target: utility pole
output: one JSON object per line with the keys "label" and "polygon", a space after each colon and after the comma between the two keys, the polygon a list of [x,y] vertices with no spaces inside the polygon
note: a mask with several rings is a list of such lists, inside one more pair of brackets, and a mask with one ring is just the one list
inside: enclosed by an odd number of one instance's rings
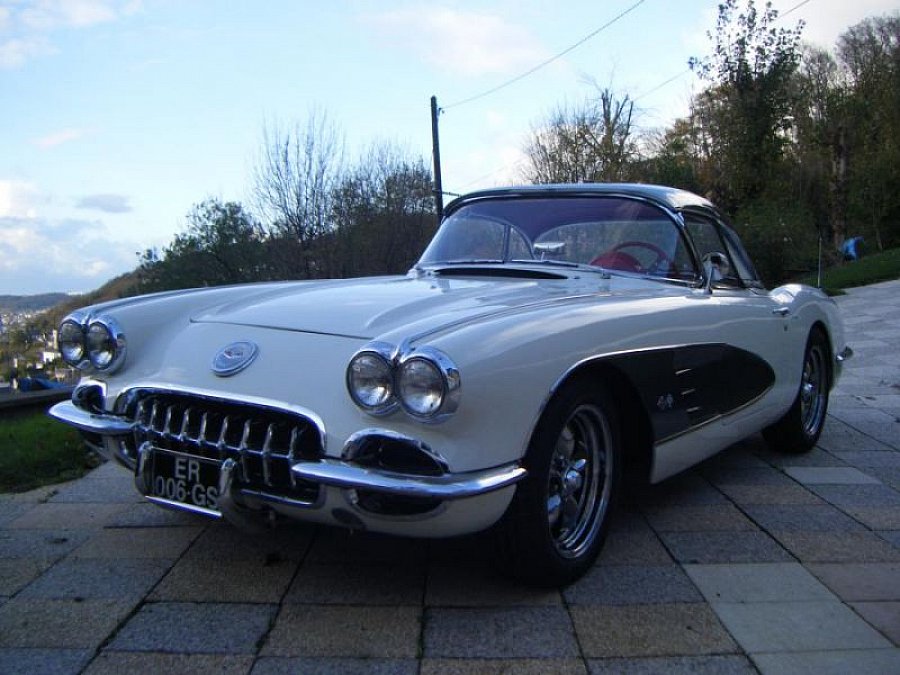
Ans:
{"label": "utility pole", "polygon": [[443,216],[443,197],[440,156],[438,122],[439,108],[438,108],[436,96],[431,96],[431,115],[432,131],[433,153],[434,177],[434,191],[438,222],[440,222]]}

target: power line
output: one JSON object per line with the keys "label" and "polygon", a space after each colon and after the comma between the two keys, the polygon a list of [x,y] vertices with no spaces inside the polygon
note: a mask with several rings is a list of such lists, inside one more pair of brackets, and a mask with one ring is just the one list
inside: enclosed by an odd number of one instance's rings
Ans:
{"label": "power line", "polygon": [[812,0],[803,0],[803,1],[792,7],[783,13],[779,14],[779,18],[782,18],[809,3]]}
{"label": "power line", "polygon": [[637,2],[603,25],[562,51],[525,72],[490,89],[465,99],[443,106],[442,111],[455,107],[480,99],[503,89],[527,77],[569,53],[621,19],[647,0],[639,0]]}

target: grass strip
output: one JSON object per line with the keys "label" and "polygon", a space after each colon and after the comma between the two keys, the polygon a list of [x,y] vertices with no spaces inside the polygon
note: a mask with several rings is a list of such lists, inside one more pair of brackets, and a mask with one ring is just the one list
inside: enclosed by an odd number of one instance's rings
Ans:
{"label": "grass strip", "polygon": [[48,417],[42,411],[0,417],[0,492],[20,492],[42,486],[74,479],[83,475],[97,464],[97,458],[85,445],[79,433],[74,429]]}

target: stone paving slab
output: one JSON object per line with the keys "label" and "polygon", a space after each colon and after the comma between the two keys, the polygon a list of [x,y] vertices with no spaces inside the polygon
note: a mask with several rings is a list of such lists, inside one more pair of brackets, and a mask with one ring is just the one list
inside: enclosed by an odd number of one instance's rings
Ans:
{"label": "stone paving slab", "polygon": [[742,603],[713,603],[713,609],[734,638],[747,653],[789,651],[813,651],[831,649],[868,649],[887,648],[893,646],[878,631],[864,621],[849,607],[838,601],[781,601],[777,602]]}
{"label": "stone paving slab", "polygon": [[41,675],[76,675],[81,672],[94,656],[93,650],[87,649],[51,649],[29,648],[0,648],[0,675],[21,675],[27,673],[33,673]]}
{"label": "stone paving slab", "polygon": [[459,566],[442,563],[429,565],[425,599],[425,606],[456,607],[499,607],[522,606],[561,606],[562,598],[559,591],[523,587],[502,575],[490,564]]}
{"label": "stone paving slab", "polygon": [[51,562],[40,558],[6,558],[0,560],[0,596],[11,596],[17,593],[38,577],[51,566]]}
{"label": "stone paving slab", "polygon": [[878,649],[876,650],[833,650],[813,652],[789,652],[777,654],[753,654],[753,660],[762,675],[846,675],[850,673],[864,673],[872,675],[894,675],[900,671],[900,649]]}
{"label": "stone paving slab", "polygon": [[416,659],[334,658],[301,658],[263,657],[258,659],[252,671],[253,675],[295,675],[299,673],[306,675],[417,675],[419,671],[419,663]]}
{"label": "stone paving slab", "polygon": [[110,645],[112,651],[134,651],[215,654],[256,654],[258,643],[264,638],[277,611],[277,605],[252,604],[196,603],[147,603],[121,628]]}
{"label": "stone paving slab", "polygon": [[0,608],[0,647],[20,647],[80,649],[96,649],[133,610],[137,602],[102,599],[78,600],[54,600],[38,599],[30,600],[17,597],[10,600]]}
{"label": "stone paving slab", "polygon": [[372,658],[416,658],[419,653],[422,611],[421,607],[320,606],[313,611],[306,605],[284,605],[281,610],[261,651],[261,656],[304,656]]}
{"label": "stone paving slab", "polygon": [[164,673],[168,675],[245,675],[250,673],[254,660],[252,656],[150,653],[104,651],[99,654],[85,671],[85,675],[120,675],[124,673]]}
{"label": "stone paving slab", "polygon": [[284,599],[285,603],[319,604],[380,605],[420,605],[425,591],[425,571],[424,566],[339,564],[327,564],[311,563],[301,567]]}
{"label": "stone paving slab", "polygon": [[730,656],[669,657],[618,659],[588,659],[589,675],[620,675],[624,673],[631,675],[756,675],[757,671],[747,657],[732,655]]}
{"label": "stone paving slab", "polygon": [[708,602],[743,603],[789,601],[822,601],[837,599],[826,587],[801,565],[796,563],[765,563],[759,564],[724,565],[685,565],[686,572]]}
{"label": "stone paving slab", "polygon": [[792,554],[803,563],[834,562],[887,562],[900,561],[900,550],[888,543],[873,532],[845,532],[841,533],[821,532],[798,532],[787,531],[774,534],[779,542]]}
{"label": "stone paving slab", "polygon": [[701,602],[703,598],[680,566],[672,564],[660,566],[597,566],[580,579],[563,591],[563,596],[569,605],[626,605],[667,604]]}
{"label": "stone paving slab", "polygon": [[900,563],[884,563],[882,564],[817,564],[809,566],[809,571],[844,601],[900,601]]}
{"label": "stone paving slab", "polygon": [[896,646],[900,646],[900,602],[892,602],[877,601],[873,602],[859,602],[851,603],[851,607],[868,623],[878,630]]}
{"label": "stone paving slab", "polygon": [[570,610],[585,658],[678,655],[720,654],[738,651],[737,646],[708,604],[689,604],[610,606],[574,606]]}
{"label": "stone paving slab", "polygon": [[799,482],[806,485],[818,484],[831,485],[879,484],[878,480],[852,467],[830,467],[808,466],[804,467],[793,466],[785,468],[785,473]]}
{"label": "stone paving slab", "polygon": [[761,531],[750,532],[692,532],[662,533],[661,537],[677,561],[683,564],[742,563],[753,562],[774,562],[791,561],[791,555],[769,535]]}
{"label": "stone paving slab", "polygon": [[93,598],[125,599],[139,601],[156,585],[169,568],[170,563],[161,560],[120,558],[115,560],[101,559],[82,559],[70,557],[58,563],[21,592],[18,597],[25,599],[70,599],[75,600]]}
{"label": "stone paving slab", "polygon": [[277,560],[266,563],[254,560],[234,560],[225,565],[201,558],[183,558],[168,573],[148,597],[150,601],[218,602],[276,604],[281,601],[296,572],[298,563],[287,560]]}
{"label": "stone paving slab", "polygon": [[427,611],[424,635],[424,655],[428,657],[473,658],[576,658],[579,654],[578,646],[570,617],[563,607],[524,607],[492,609],[431,608]]}
{"label": "stone paving slab", "polygon": [[44,503],[36,505],[23,514],[6,525],[10,529],[80,529],[101,528],[119,512],[125,507],[121,504],[93,503]]}
{"label": "stone paving slab", "polygon": [[90,538],[93,532],[89,530],[66,530],[58,529],[50,530],[2,529],[0,533],[0,559],[36,558],[51,561],[59,560],[70,553]]}
{"label": "stone paving slab", "polygon": [[139,530],[131,529],[104,529],[97,532],[74,552],[75,556],[85,558],[107,558],[111,559],[128,558],[150,558],[177,559],[201,532],[199,527],[172,527],[172,528]]}

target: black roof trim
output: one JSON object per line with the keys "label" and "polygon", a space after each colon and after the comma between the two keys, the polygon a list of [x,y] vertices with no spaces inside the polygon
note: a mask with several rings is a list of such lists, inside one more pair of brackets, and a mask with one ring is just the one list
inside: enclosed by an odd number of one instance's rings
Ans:
{"label": "black roof trim", "polygon": [[651,200],[676,211],[686,207],[701,207],[715,210],[714,206],[706,199],[688,191],[660,185],[624,183],[580,183],[570,184],[525,185],[481,190],[462,195],[449,203],[445,211],[449,213],[466,203],[482,199],[516,197],[603,196],[621,196],[641,198]]}

